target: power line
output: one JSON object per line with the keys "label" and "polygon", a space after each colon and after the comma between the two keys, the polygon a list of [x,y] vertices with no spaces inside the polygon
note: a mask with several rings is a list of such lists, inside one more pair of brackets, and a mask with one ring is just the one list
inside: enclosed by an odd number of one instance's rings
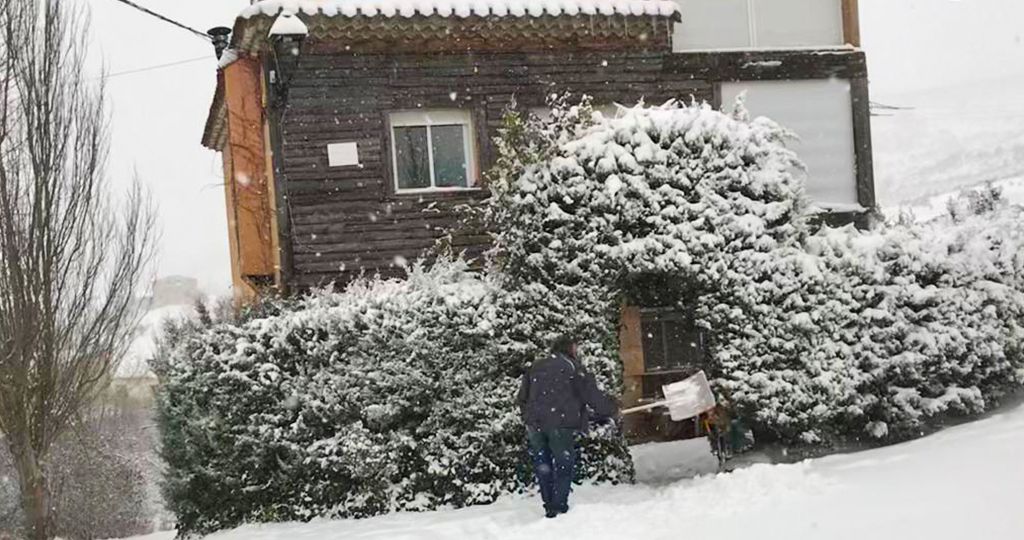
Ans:
{"label": "power line", "polygon": [[211,60],[211,56],[205,56],[189,59],[168,63],[151,66],[129,70],[108,74],[99,78],[108,79],[120,76],[133,74],[151,71],[164,68],[177,66],[207,60]]}
{"label": "power line", "polygon": [[206,40],[211,40],[210,36],[204,32],[195,29],[146,8],[130,0],[116,0],[122,3],[145,13],[190,32]]}

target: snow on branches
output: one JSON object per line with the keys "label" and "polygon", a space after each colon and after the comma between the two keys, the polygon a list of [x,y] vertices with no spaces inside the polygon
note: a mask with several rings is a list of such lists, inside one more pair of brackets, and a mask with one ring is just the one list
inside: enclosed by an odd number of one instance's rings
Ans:
{"label": "snow on branches", "polygon": [[[388,512],[486,503],[528,485],[522,427],[513,398],[522,371],[560,333],[579,337],[584,361],[609,392],[621,391],[622,366],[618,358],[617,327],[621,302],[679,308],[705,333],[709,372],[720,395],[760,432],[789,443],[824,444],[846,438],[893,438],[917,435],[925,424],[945,415],[978,413],[1024,381],[1024,210],[1006,205],[992,192],[975,193],[952,205],[949,217],[924,224],[902,222],[864,231],[851,227],[811,229],[802,185],[791,172],[802,165],[785,144],[789,133],[768,119],[749,119],[741,105],[729,115],[699,104],[624,108],[606,118],[583,102],[554,98],[550,119],[507,113],[495,145],[498,160],[486,177],[491,198],[466,213],[471,226],[490,230],[494,241],[484,273],[473,273],[462,260],[441,257],[434,265],[413,264],[406,280],[361,279],[342,292],[319,291],[246,322],[180,330],[157,364],[163,451],[168,464],[166,496],[183,532],[205,532],[249,521],[368,516]],[[587,433],[582,440],[578,478],[611,482],[631,481],[633,468],[621,436],[605,428]]]}
{"label": "snow on branches", "polygon": [[[166,499],[179,518],[179,531],[204,533],[250,521],[306,520],[315,517],[364,517],[398,510],[413,511],[493,502],[500,495],[521,490],[531,482],[523,447],[525,436],[514,399],[523,367],[547,345],[544,333],[532,327],[530,318],[517,313],[523,301],[505,294],[495,280],[472,273],[464,261],[447,259],[428,268],[416,263],[405,280],[366,279],[353,283],[343,292],[319,291],[273,314],[242,324],[220,324],[186,333],[161,363],[160,412],[167,472]],[[584,436],[580,480],[631,482],[633,471],[626,449],[618,434],[597,432]]]}
{"label": "snow on branches", "polygon": [[499,271],[514,281],[541,288],[580,313],[598,314],[593,300],[616,299],[684,310],[708,336],[709,366],[720,394],[761,431],[788,442],[821,444],[843,438],[911,436],[928,420],[948,413],[977,413],[1008,387],[1021,383],[1020,355],[1022,219],[1020,210],[999,205],[996,195],[974,194],[945,221],[924,225],[909,224],[878,227],[872,232],[824,227],[812,235],[802,187],[791,172],[801,164],[785,146],[788,133],[768,119],[750,120],[740,103],[730,115],[699,104],[621,108],[613,119],[594,112],[585,98],[579,105],[556,97],[550,119],[525,118],[513,113],[506,117],[497,166],[488,178],[493,197],[479,213],[496,240],[491,256]]}

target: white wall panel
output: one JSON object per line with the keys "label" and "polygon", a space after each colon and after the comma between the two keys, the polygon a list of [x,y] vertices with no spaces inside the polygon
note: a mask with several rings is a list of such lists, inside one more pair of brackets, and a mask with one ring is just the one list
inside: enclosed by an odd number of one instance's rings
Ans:
{"label": "white wall panel", "polygon": [[737,96],[746,92],[746,105],[752,116],[766,116],[794,132],[801,138],[789,144],[807,166],[806,190],[811,199],[823,206],[853,205],[858,203],[852,105],[849,80],[818,80],[768,81],[723,83],[721,89],[723,109],[730,110]]}
{"label": "white wall panel", "polygon": [[674,26],[673,47],[675,51],[696,50],[745,49],[757,48],[768,49],[841,46],[845,42],[843,32],[842,0],[674,0],[680,5],[682,21]]}
{"label": "white wall panel", "polygon": [[754,17],[755,41],[757,48],[776,48],[826,46],[844,44],[842,11],[841,0],[752,0]]}
{"label": "white wall panel", "polygon": [[675,0],[680,5],[682,21],[675,24],[673,42],[675,50],[694,50],[748,48],[752,46],[748,5],[748,0]]}

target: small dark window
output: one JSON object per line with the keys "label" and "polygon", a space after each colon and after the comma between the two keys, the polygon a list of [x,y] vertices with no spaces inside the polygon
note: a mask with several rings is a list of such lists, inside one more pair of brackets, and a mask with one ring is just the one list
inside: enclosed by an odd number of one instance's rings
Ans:
{"label": "small dark window", "polygon": [[655,312],[645,315],[642,320],[643,346],[646,372],[670,371],[696,369],[703,364],[703,335],[682,316],[673,312]]}
{"label": "small dark window", "polygon": [[647,310],[642,317],[641,324],[645,370],[643,381],[643,393],[645,397],[657,397],[661,392],[662,385],[677,381],[691,375],[704,366],[704,351],[703,334],[695,328],[691,321],[679,312],[663,310]]}

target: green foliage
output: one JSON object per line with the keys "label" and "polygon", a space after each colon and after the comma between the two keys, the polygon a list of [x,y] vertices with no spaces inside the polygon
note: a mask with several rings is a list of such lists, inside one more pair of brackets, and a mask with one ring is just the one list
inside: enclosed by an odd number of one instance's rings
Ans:
{"label": "green foliage", "polygon": [[[555,332],[540,326],[552,320],[543,314],[551,305],[542,298],[505,291],[498,280],[473,275],[463,261],[441,261],[428,269],[416,266],[406,280],[360,280],[341,293],[319,291],[272,315],[241,323],[198,325],[171,335],[174,345],[165,351],[159,396],[160,422],[167,469],[165,495],[183,533],[204,533],[248,521],[304,520],[319,516],[360,518],[398,510],[413,511],[491,503],[500,495],[525,489],[531,481],[524,448],[524,430],[513,398],[526,363],[546,350]],[[590,434],[582,441],[581,481],[631,482],[632,464],[619,433],[603,431]],[[611,361],[600,344],[588,343],[584,360],[592,366]],[[599,375],[616,372],[607,367],[595,370]]]}
{"label": "green foliage", "polygon": [[623,301],[682,308],[708,335],[709,370],[719,393],[764,436],[792,443],[821,445],[848,438],[900,438],[919,434],[922,427],[949,414],[973,414],[986,409],[1007,389],[1020,386],[1023,361],[1019,352],[1024,267],[1021,210],[1007,207],[994,188],[971,192],[951,203],[950,217],[924,225],[907,220],[872,231],[824,228],[812,235],[801,183],[791,173],[800,164],[784,144],[788,133],[767,119],[750,120],[741,104],[729,116],[700,105],[624,109],[616,119],[605,119],[583,104],[570,106],[564,100],[556,104],[551,121],[508,115],[497,168],[490,177],[491,198],[478,212],[495,237],[491,263],[512,285],[548,298],[565,320],[553,324],[572,325],[572,319],[596,321]]}

